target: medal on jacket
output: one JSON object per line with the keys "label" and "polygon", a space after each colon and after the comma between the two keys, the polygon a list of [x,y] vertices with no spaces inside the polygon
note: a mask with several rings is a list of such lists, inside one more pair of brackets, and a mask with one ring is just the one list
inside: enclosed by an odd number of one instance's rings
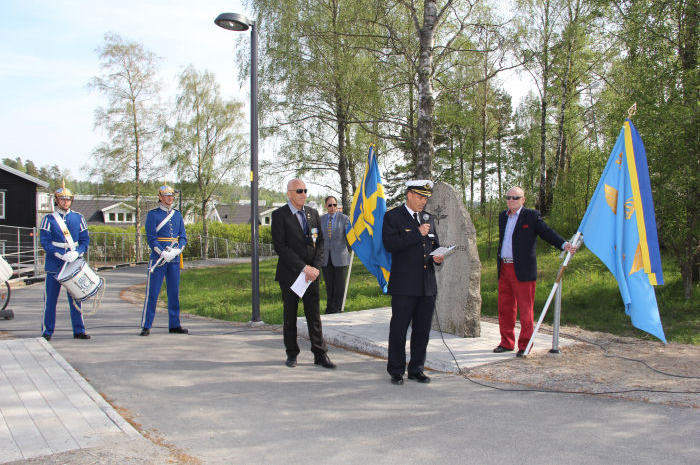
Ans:
{"label": "medal on jacket", "polygon": [[313,243],[314,248],[316,244],[316,240],[318,236],[318,228],[311,228],[311,235]]}

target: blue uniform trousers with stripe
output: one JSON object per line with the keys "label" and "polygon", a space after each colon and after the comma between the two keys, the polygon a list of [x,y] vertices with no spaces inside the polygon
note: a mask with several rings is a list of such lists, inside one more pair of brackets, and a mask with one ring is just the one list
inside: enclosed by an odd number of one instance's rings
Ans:
{"label": "blue uniform trousers with stripe", "polygon": [[179,295],[180,271],[179,257],[175,257],[175,259],[170,262],[155,268],[151,274],[148,270],[158,259],[151,258],[147,270],[147,281],[146,288],[147,292],[144,305],[141,324],[142,328],[148,329],[152,326],[155,314],[157,301],[164,279],[166,280],[166,284],[168,304],[169,328],[176,328],[181,326],[179,316],[180,312]]}
{"label": "blue uniform trousers with stripe", "polygon": [[[47,272],[45,282],[44,308],[42,326],[42,335],[46,335],[50,336],[54,333],[56,318],[56,309],[59,296],[61,289],[61,284],[57,279],[57,273],[51,272]],[[80,310],[81,306],[80,302],[76,302],[66,290],[68,300],[73,330],[74,334],[86,333],[82,314]]]}

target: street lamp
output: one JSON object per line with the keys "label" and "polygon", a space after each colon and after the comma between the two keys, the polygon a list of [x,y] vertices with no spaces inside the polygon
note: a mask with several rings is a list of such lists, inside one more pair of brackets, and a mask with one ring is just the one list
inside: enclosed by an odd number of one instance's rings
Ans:
{"label": "street lamp", "polygon": [[251,265],[252,275],[252,317],[250,324],[255,326],[263,324],[260,315],[259,277],[259,262],[258,243],[259,239],[258,224],[258,102],[257,75],[258,71],[257,56],[257,36],[256,23],[242,14],[230,13],[222,13],[215,20],[215,24],[225,29],[235,31],[245,31],[251,28],[251,136],[251,170],[250,174],[251,186],[251,229],[252,251]]}

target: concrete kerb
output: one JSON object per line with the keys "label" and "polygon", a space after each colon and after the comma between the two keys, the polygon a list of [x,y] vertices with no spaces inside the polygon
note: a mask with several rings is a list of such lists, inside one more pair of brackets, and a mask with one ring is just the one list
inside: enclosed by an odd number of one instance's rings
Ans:
{"label": "concrete kerb", "polygon": [[43,337],[36,338],[58,364],[80,387],[117,427],[128,436],[132,438],[141,437],[143,436],[120,415],[116,412],[110,404],[98,393]]}

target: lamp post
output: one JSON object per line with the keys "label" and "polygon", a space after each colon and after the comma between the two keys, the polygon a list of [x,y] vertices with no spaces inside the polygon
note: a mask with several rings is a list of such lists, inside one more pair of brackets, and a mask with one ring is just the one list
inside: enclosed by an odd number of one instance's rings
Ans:
{"label": "lamp post", "polygon": [[252,278],[252,312],[251,325],[259,325],[263,323],[260,316],[259,275],[259,262],[258,243],[259,239],[258,224],[258,102],[257,76],[258,72],[257,55],[257,36],[256,23],[242,14],[230,13],[222,13],[215,20],[215,24],[225,29],[235,31],[245,31],[251,28],[251,150],[251,170],[250,174],[251,186],[251,230],[252,252],[251,262]]}

